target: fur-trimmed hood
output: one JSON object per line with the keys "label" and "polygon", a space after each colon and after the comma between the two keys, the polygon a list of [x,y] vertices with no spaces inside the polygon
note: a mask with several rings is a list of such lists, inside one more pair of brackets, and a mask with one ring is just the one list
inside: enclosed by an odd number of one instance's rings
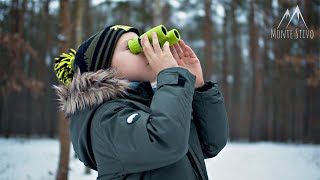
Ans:
{"label": "fur-trimmed hood", "polygon": [[79,70],[77,71],[69,85],[65,85],[53,86],[57,93],[60,106],[60,110],[61,110],[68,116],[79,110],[82,110],[88,107],[92,107],[103,103],[111,99],[115,99],[123,96],[127,94],[127,90],[131,88],[130,85],[130,81],[120,78],[118,70],[113,68],[109,68],[107,69],[102,69],[95,72],[86,72],[81,74]]}

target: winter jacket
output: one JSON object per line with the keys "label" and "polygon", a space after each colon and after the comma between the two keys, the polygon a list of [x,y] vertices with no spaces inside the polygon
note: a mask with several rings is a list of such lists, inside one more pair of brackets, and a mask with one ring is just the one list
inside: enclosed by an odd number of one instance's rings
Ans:
{"label": "winter jacket", "polygon": [[195,83],[196,77],[186,69],[181,67],[173,67],[161,70],[157,76],[157,88],[153,90],[149,81],[143,81],[131,87],[129,80],[119,78],[117,70],[110,69],[76,75],[68,87],[62,87],[57,88],[62,110],[70,117],[70,130],[73,147],[80,160],[87,166],[98,171],[98,180],[120,179],[185,180],[192,180],[197,179],[206,180],[208,177],[204,159],[215,157],[226,145],[228,133],[227,117],[223,97],[216,83],[206,80],[204,86],[195,90]]}

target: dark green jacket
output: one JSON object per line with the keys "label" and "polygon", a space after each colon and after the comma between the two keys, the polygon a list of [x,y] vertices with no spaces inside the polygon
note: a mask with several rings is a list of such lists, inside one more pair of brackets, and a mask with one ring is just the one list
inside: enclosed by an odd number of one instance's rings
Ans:
{"label": "dark green jacket", "polygon": [[60,97],[62,110],[70,117],[70,130],[73,147],[80,160],[87,166],[98,171],[98,180],[117,179],[190,180],[199,179],[208,179],[207,172],[204,159],[216,156],[226,145],[228,133],[228,123],[223,98],[216,84],[206,80],[203,88],[194,89],[196,77],[183,67],[172,67],[160,71],[157,77],[157,90],[153,92],[150,82],[144,81],[133,87],[130,86],[130,82],[120,78],[115,70],[103,70],[93,73],[78,74],[67,88],[62,86],[56,88]]}

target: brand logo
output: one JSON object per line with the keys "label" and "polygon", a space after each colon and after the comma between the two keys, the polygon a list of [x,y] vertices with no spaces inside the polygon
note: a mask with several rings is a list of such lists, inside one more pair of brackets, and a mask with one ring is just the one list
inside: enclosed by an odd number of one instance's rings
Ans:
{"label": "brand logo", "polygon": [[[287,9],[282,18],[276,29],[271,29],[271,38],[276,39],[297,39],[301,38],[304,39],[308,38],[309,39],[313,39],[314,37],[314,31],[309,29],[305,21],[298,5],[297,5],[292,15],[290,13],[288,9]],[[295,28],[297,29],[287,29],[290,24],[293,24],[294,19],[295,20],[297,21],[297,24],[303,23],[304,27],[303,29]],[[285,27],[285,29],[281,29],[281,25],[284,24],[285,24],[286,20],[288,22]]]}
{"label": "brand logo", "polygon": [[140,114],[139,113],[135,113],[131,115],[127,118],[127,123],[130,124],[131,124],[137,120],[140,116]]}

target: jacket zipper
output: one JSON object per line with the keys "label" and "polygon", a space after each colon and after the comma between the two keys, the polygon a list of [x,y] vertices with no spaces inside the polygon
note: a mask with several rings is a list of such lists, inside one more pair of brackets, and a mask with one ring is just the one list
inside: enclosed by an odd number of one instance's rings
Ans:
{"label": "jacket zipper", "polygon": [[192,164],[193,163],[195,165],[194,169],[195,167],[198,177],[200,176],[202,180],[205,180],[205,178],[202,172],[201,171],[200,163],[197,162],[197,158],[195,154],[190,146],[189,144],[189,152],[191,156],[188,156],[192,159],[190,159]]}

